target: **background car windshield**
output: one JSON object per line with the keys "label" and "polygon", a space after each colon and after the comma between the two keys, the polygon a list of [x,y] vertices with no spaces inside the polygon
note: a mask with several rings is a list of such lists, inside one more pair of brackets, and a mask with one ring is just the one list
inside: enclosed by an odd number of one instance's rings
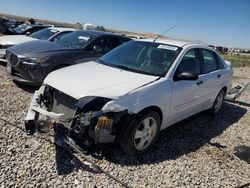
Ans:
{"label": "background car windshield", "polygon": [[124,44],[110,52],[99,59],[101,63],[130,71],[146,74],[160,76],[164,76],[174,61],[181,50],[181,48],[174,46],[170,45],[151,42],[132,41]]}
{"label": "background car windshield", "polygon": [[14,29],[15,32],[18,33],[22,33],[27,30],[31,28],[32,27],[25,25],[27,26],[22,26],[15,28]]}
{"label": "background car windshield", "polygon": [[66,46],[72,48],[78,48],[76,49],[84,48],[88,42],[92,40],[95,36],[89,34],[81,31],[76,31],[62,37],[60,40],[56,41],[58,43],[64,46]]}
{"label": "background car windshield", "polygon": [[46,40],[48,39],[55,34],[59,32],[58,31],[54,29],[43,29],[41,30],[36,32],[30,35],[30,37],[38,39]]}

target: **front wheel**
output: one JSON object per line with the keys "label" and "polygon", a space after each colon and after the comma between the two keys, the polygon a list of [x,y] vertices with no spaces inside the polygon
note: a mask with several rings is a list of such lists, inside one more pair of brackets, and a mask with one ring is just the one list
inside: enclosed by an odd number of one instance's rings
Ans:
{"label": "front wheel", "polygon": [[130,123],[128,128],[122,136],[120,140],[120,144],[123,149],[128,153],[132,155],[143,153],[150,149],[153,144],[155,141],[159,133],[161,121],[159,116],[157,112],[151,111],[152,112],[147,112],[140,114],[138,118],[134,121]]}

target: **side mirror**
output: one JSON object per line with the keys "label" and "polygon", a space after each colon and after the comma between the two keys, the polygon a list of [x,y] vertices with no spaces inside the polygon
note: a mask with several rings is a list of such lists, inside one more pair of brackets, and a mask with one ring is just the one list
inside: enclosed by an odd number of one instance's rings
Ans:
{"label": "side mirror", "polygon": [[182,80],[197,80],[198,79],[198,75],[191,72],[183,72],[181,73],[176,75],[174,78],[175,81]]}
{"label": "side mirror", "polygon": [[31,34],[30,32],[26,32],[26,34],[27,36]]}
{"label": "side mirror", "polygon": [[102,47],[98,45],[94,45],[93,49],[95,53],[102,53],[103,52],[103,48]]}

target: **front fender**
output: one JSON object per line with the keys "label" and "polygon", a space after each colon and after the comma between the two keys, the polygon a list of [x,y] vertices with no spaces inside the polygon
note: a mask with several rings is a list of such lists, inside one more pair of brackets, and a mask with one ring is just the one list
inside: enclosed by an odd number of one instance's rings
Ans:
{"label": "front fender", "polygon": [[128,93],[127,94],[109,102],[105,105],[103,106],[102,110],[108,112],[108,111],[115,112],[127,110],[129,114],[136,114],[142,110],[149,107],[155,106],[159,108],[162,112],[163,116],[163,121],[161,122],[165,125],[170,118],[169,119],[170,113],[171,102],[172,94],[172,86],[170,81],[166,80],[161,80],[163,81],[158,81],[158,83],[157,84],[153,84],[140,88],[135,91]]}

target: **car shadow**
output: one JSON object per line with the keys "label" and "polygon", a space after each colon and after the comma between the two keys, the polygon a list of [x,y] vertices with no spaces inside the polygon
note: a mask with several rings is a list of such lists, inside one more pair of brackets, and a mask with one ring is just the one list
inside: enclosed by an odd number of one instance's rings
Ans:
{"label": "car shadow", "polygon": [[60,175],[66,175],[71,173],[74,171],[76,171],[81,170],[90,172],[96,174],[100,172],[96,170],[90,166],[85,164],[73,155],[73,152],[66,148],[56,145],[56,164],[57,174]]}
{"label": "car shadow", "polygon": [[65,144],[64,139],[66,135],[66,131],[61,124],[57,124],[54,129],[54,138],[56,154],[56,164],[57,174],[60,175],[66,175],[71,173],[74,171],[76,171],[81,170],[90,172],[96,174],[100,172],[96,170],[90,166],[83,163],[74,155],[73,151],[72,151],[68,148],[66,142]]}
{"label": "car shadow", "polygon": [[246,109],[239,106],[234,105],[233,103],[229,103],[225,102],[222,107],[220,114],[214,117],[210,116],[207,112],[203,112],[176,124],[162,131],[161,132],[153,148],[148,152],[142,155],[136,157],[132,157],[124,153],[117,145],[113,145],[113,147],[107,146],[103,146],[103,157],[108,161],[122,165],[128,165],[153,164],[168,160],[173,160],[179,157],[189,153],[194,152],[206,144],[209,144],[219,148],[226,148],[222,143],[211,143],[210,140],[215,137],[221,134],[225,130],[240,119],[247,111]]}
{"label": "car shadow", "polygon": [[1,61],[0,59],[0,66],[6,67],[7,65],[8,64],[4,61]]}
{"label": "car shadow", "polygon": [[30,86],[22,84],[14,80],[13,79],[14,84],[19,88],[25,91],[30,93],[34,93],[35,91],[39,89],[39,86]]}

